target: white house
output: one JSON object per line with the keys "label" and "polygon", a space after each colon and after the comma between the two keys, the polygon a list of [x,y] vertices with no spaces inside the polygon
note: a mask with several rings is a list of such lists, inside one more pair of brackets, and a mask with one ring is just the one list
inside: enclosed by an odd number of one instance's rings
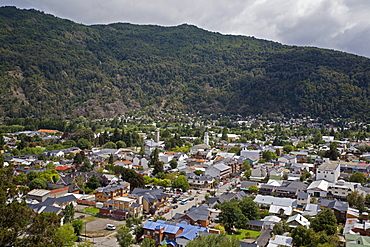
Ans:
{"label": "white house", "polygon": [[316,180],[326,180],[326,181],[335,183],[340,175],[340,164],[338,163],[324,163],[318,167],[316,171]]}
{"label": "white house", "polygon": [[308,192],[311,196],[318,197],[327,197],[329,184],[326,180],[317,180],[319,181],[314,181],[309,185],[307,189],[307,194]]}
{"label": "white house", "polygon": [[310,222],[309,220],[300,214],[296,214],[288,218],[287,222],[289,225],[289,227],[294,228],[298,226],[303,226],[307,228],[309,228]]}

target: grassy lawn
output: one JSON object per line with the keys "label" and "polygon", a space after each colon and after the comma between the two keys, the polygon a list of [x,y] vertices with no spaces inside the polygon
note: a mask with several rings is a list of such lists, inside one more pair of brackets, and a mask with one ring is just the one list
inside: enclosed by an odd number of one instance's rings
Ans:
{"label": "grassy lawn", "polygon": [[87,208],[86,208],[80,211],[90,214],[95,214],[99,213],[99,209],[94,207],[89,207]]}
{"label": "grassy lawn", "polygon": [[229,237],[233,236],[237,237],[239,241],[241,241],[246,238],[248,237],[249,238],[257,238],[260,234],[260,232],[259,231],[255,231],[243,229],[238,229],[236,234],[231,234],[233,235],[229,234],[231,235],[228,234]]}

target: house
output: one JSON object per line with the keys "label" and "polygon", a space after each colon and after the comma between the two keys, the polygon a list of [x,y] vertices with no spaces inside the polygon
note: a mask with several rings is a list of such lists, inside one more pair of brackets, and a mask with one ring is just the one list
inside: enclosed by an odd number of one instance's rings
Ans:
{"label": "house", "polygon": [[39,213],[54,212],[58,215],[62,215],[63,210],[67,204],[68,206],[71,202],[75,207],[77,203],[76,204],[77,197],[74,195],[69,194],[71,195],[67,195],[57,198],[49,198],[45,199],[45,201],[38,203],[29,203],[27,207],[31,208],[34,212]]}
{"label": "house", "polygon": [[[119,197],[106,202],[104,202],[102,210],[100,210],[100,215],[106,216],[106,209],[110,210],[109,214],[117,214],[117,211],[121,212],[125,212],[124,214],[120,213],[117,215],[122,215],[124,220],[125,219],[129,217],[141,217],[143,213],[142,198]],[[118,218],[120,217],[116,217],[114,218]]]}
{"label": "house", "polygon": [[275,235],[275,236],[271,238],[267,246],[268,247],[278,247],[283,246],[292,247],[293,245],[293,238],[291,237],[280,235]]}
{"label": "house", "polygon": [[40,202],[41,202],[45,201],[48,197],[50,193],[50,191],[48,190],[38,189],[34,189],[27,193],[26,198],[30,200],[36,200]]}
{"label": "house", "polygon": [[162,241],[166,241],[167,246],[169,245],[181,247],[185,247],[188,242],[199,236],[199,232],[208,232],[207,228],[179,223],[173,223],[160,220],[155,221],[157,222],[149,221],[146,222],[143,227],[144,237],[153,239],[156,241],[156,245]]}
{"label": "house", "polygon": [[348,195],[356,190],[361,187],[361,184],[359,183],[347,182],[343,180],[338,180],[338,182],[329,184],[328,191],[328,195],[329,193],[330,197],[341,199],[346,199],[346,198]]}
{"label": "house", "polygon": [[231,171],[230,167],[221,163],[211,166],[207,167],[204,174],[212,177],[219,180],[220,181],[224,179],[230,175]]}
{"label": "house", "polygon": [[241,190],[248,191],[250,186],[254,185],[255,186],[258,188],[260,188],[261,184],[257,182],[252,181],[248,181],[244,180],[245,181],[241,181],[240,188]]}
{"label": "house", "polygon": [[253,201],[260,205],[266,206],[275,205],[289,207],[289,206],[294,207],[298,206],[297,205],[297,201],[296,199],[286,198],[275,197],[271,196],[257,195]]}
{"label": "house", "polygon": [[107,185],[109,186],[96,188],[95,197],[95,201],[99,202],[103,202],[111,200],[117,198],[127,196],[130,189],[130,185],[128,182],[122,181],[117,181],[117,182]]}
{"label": "house", "polygon": [[188,173],[184,176],[186,176],[188,182],[191,187],[204,188],[208,188],[212,186],[215,180],[212,176],[206,175],[201,175],[199,176],[193,173]]}
{"label": "house", "polygon": [[263,229],[265,222],[266,221],[258,220],[252,220],[247,223],[246,224],[246,228],[250,230],[259,231],[261,231]]}
{"label": "house", "polygon": [[300,214],[296,214],[288,218],[287,222],[289,225],[289,227],[294,228],[298,226],[303,226],[307,228],[309,228],[310,222],[309,220]]}
{"label": "house", "polygon": [[259,161],[261,154],[261,150],[256,150],[244,149],[246,150],[241,150],[240,155],[240,156],[245,158],[245,160],[249,161],[251,165],[255,164]]}
{"label": "house", "polygon": [[56,190],[51,190],[35,189],[27,193],[26,198],[30,200],[36,200],[40,202],[44,202],[47,198],[58,198],[63,196],[68,193],[68,187],[62,187],[64,188],[54,189]]}
{"label": "house", "polygon": [[346,214],[349,207],[349,206],[348,202],[344,201],[335,200],[331,200],[322,198],[320,200],[320,208],[323,209],[331,209],[339,222],[340,222],[346,219]]}
{"label": "house", "polygon": [[270,179],[281,179],[281,177],[282,177],[284,173],[282,168],[280,167],[272,167],[269,171],[269,175]]}
{"label": "house", "polygon": [[158,210],[166,206],[169,196],[160,189],[151,189],[153,190],[147,189],[136,188],[131,192],[130,196],[136,197],[142,197],[142,201],[143,209],[144,213],[149,213],[150,209],[153,208],[156,210]]}
{"label": "house", "polygon": [[345,234],[346,245],[344,246],[349,247],[361,247],[370,246],[370,238],[369,236],[365,236],[354,234]]}
{"label": "house", "polygon": [[275,191],[277,187],[278,186],[273,185],[263,184],[262,183],[259,189],[259,194],[262,195],[272,195]]}
{"label": "house", "polygon": [[267,169],[263,164],[260,164],[255,166],[251,169],[251,173],[250,180],[256,181],[260,181],[266,178],[268,174]]}
{"label": "house", "polygon": [[335,183],[340,175],[340,164],[338,163],[323,163],[317,168],[316,173],[316,180],[325,180],[329,182]]}
{"label": "house", "polygon": [[307,191],[311,196],[316,197],[323,197],[323,198],[327,197],[329,184],[326,180],[317,180],[315,181],[314,181],[308,186]]}
{"label": "house", "polygon": [[309,203],[310,203],[311,197],[309,193],[303,192],[299,192],[297,196],[297,204],[301,206],[305,205]]}
{"label": "house", "polygon": [[203,204],[202,205],[198,207],[190,208],[188,212],[187,212],[181,216],[179,218],[183,220],[187,220],[191,225],[195,225],[203,227],[208,227],[210,223],[211,219],[211,211],[207,205]]}
{"label": "house", "polygon": [[242,192],[236,193],[224,192],[220,197],[218,200],[218,203],[222,203],[226,201],[230,201],[234,199],[237,200],[242,200],[243,198],[248,196],[244,191],[240,191]]}
{"label": "house", "polygon": [[305,205],[304,205],[303,209],[303,213],[302,213],[305,217],[305,215],[314,217],[315,216],[319,213],[321,209],[320,208],[320,204],[309,203]]}
{"label": "house", "polygon": [[297,181],[285,181],[281,180],[279,181],[283,181],[282,185],[280,186],[275,189],[275,194],[276,192],[277,196],[282,197],[297,198],[298,194],[301,192],[306,190],[307,189],[307,185],[304,183]]}
{"label": "house", "polygon": [[291,206],[272,205],[271,205],[269,209],[269,213],[276,215],[291,215],[293,212],[293,207]]}

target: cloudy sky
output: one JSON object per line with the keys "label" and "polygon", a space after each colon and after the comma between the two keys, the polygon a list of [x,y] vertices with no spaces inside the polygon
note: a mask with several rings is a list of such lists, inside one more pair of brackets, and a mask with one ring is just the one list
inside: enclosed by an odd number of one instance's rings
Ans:
{"label": "cloudy sky", "polygon": [[127,22],[137,24],[154,24],[166,26],[172,26],[185,23],[192,24],[204,29],[221,33],[243,35],[275,41],[285,44],[305,46],[312,46],[333,49],[370,57],[370,0],[364,0],[104,0],[0,0],[0,6],[10,5],[22,8],[34,8],[56,16],[69,19],[79,23],[88,24],[104,24],[116,22]]}

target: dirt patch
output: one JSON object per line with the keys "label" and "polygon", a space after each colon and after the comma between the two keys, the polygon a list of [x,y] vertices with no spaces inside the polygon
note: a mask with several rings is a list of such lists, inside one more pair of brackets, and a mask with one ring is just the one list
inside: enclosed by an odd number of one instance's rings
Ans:
{"label": "dirt patch", "polygon": [[[118,229],[122,226],[125,225],[125,221],[119,221],[107,218],[96,218],[95,220],[91,221],[85,221],[86,223],[86,235],[89,237],[99,237],[106,236],[114,232]],[[106,229],[106,225],[108,224],[112,224],[116,226],[116,230],[115,231],[107,230]],[[84,229],[82,234],[85,235],[85,229]]]}

